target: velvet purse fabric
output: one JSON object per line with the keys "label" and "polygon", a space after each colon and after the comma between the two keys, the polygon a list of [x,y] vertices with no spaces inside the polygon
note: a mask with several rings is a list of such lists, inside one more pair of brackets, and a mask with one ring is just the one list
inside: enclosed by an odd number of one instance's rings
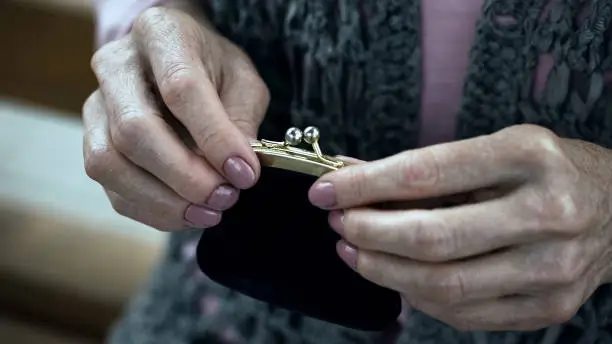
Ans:
{"label": "velvet purse fabric", "polygon": [[382,330],[395,322],[401,310],[401,299],[398,293],[374,284],[364,279],[340,260],[336,252],[336,244],[340,237],[328,225],[327,212],[312,206],[307,198],[307,191],[316,179],[311,176],[280,169],[263,167],[260,179],[255,187],[242,192],[238,203],[230,210],[224,213],[222,222],[217,226],[204,231],[197,248],[197,260],[202,271],[215,282],[259,300],[308,316],[354,329],[374,331]]}

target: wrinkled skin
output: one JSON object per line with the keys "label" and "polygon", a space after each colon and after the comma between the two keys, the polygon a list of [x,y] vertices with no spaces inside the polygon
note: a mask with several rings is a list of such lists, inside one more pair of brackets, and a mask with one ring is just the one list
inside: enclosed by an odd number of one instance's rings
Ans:
{"label": "wrinkled skin", "polygon": [[249,144],[249,139],[255,138],[269,102],[268,90],[249,59],[242,51],[211,29],[204,19],[175,8],[156,7],[145,11],[135,22],[130,34],[120,40],[106,44],[93,57],[91,64],[99,83],[99,88],[86,101],[83,111],[85,129],[84,142],[84,157],[86,173],[103,186],[115,210],[121,214],[161,230],[176,230],[187,227],[206,228],[219,223],[222,213],[236,202],[240,189],[246,189],[255,184],[260,172],[259,162]]}
{"label": "wrinkled skin", "polygon": [[[339,256],[365,278],[400,292],[409,305],[462,330],[534,330],[569,320],[600,285],[611,281],[612,247],[611,207],[612,157],[609,150],[582,141],[563,139],[543,128],[529,125],[518,125],[491,135],[404,152],[382,160],[357,164],[322,177],[310,190],[311,202],[330,211],[330,225],[344,237],[338,246]],[[453,202],[444,206],[417,206],[420,199],[444,199],[449,197]],[[382,202],[397,202],[395,207],[382,209],[371,206]]]}

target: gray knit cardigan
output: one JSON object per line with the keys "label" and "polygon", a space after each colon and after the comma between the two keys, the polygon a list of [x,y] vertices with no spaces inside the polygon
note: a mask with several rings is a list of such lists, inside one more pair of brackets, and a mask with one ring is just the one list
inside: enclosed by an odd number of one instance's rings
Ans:
{"label": "gray knit cardigan", "polygon": [[[288,126],[316,125],[321,129],[326,151],[367,159],[376,159],[415,147],[418,141],[420,85],[420,0],[210,0],[203,4],[222,33],[244,48],[253,59],[272,92],[272,105],[261,132],[263,137],[279,137]],[[612,69],[612,0],[485,0],[474,43],[457,126],[457,138],[466,138],[489,133],[517,123],[533,123],[552,129],[561,136],[584,139],[612,148],[612,89],[604,81],[604,73]],[[226,322],[234,324],[245,343],[264,344],[288,343],[318,344],[383,343],[382,335],[349,330],[296,315],[251,299],[194,276],[195,263],[180,260],[183,243],[198,237],[199,231],[173,234],[164,260],[140,294],[136,296],[110,337],[112,344],[184,344],[217,343],[213,334]],[[559,344],[570,343],[591,344],[612,343],[612,292],[609,286],[602,286],[569,323],[530,333],[461,333],[419,312],[412,313],[398,340],[402,344],[443,343],[511,344],[526,343]],[[534,99],[532,89],[535,69],[539,56],[550,53],[555,62],[542,98]],[[225,300],[220,316],[212,319],[200,316],[199,297],[212,292]],[[496,20],[501,16],[514,18],[517,22]],[[586,20],[578,20],[579,13],[586,13]]]}

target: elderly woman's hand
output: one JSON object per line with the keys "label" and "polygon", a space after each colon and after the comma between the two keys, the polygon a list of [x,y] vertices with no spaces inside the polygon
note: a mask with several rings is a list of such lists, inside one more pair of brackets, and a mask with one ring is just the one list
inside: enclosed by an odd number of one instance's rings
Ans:
{"label": "elderly woman's hand", "polygon": [[[529,125],[522,125],[506,129],[492,135],[405,152],[382,160],[348,167],[322,177],[312,188],[309,195],[313,204],[330,211],[330,225],[345,238],[338,245],[338,251],[343,260],[367,279],[400,292],[411,306],[463,330],[533,330],[569,320],[599,285],[609,282],[612,253],[612,197],[612,154],[608,150],[585,142],[560,138],[546,129]],[[432,209],[383,210],[370,205],[390,202],[437,198],[450,195],[463,195],[466,201],[449,207]]]}
{"label": "elderly woman's hand", "polygon": [[260,169],[259,162],[248,141],[255,138],[268,106],[269,92],[249,58],[236,46],[218,34],[195,8],[190,11],[155,6],[143,12],[136,20],[130,34],[121,39],[107,44],[97,51],[92,60],[92,67],[100,86],[87,100],[83,108],[84,128],[84,159],[86,173],[103,186],[114,208],[121,214],[160,230],[177,230],[187,227],[207,228],[219,224],[222,213],[237,202],[239,190],[252,187],[257,181]]}

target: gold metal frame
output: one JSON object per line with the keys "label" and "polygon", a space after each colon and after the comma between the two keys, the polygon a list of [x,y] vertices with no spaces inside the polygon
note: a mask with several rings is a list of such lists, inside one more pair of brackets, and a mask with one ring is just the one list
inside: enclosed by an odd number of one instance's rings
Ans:
{"label": "gold metal frame", "polygon": [[[285,140],[281,142],[265,140],[264,139],[252,142],[251,146],[258,156],[262,165],[264,166],[283,169],[319,177],[326,173],[339,169],[347,165],[347,163],[339,159],[327,156],[322,153],[318,142],[320,138],[319,130],[315,127],[310,126],[302,131],[298,128],[294,127],[288,129],[285,135]],[[304,143],[311,145],[312,151],[297,147]]]}

